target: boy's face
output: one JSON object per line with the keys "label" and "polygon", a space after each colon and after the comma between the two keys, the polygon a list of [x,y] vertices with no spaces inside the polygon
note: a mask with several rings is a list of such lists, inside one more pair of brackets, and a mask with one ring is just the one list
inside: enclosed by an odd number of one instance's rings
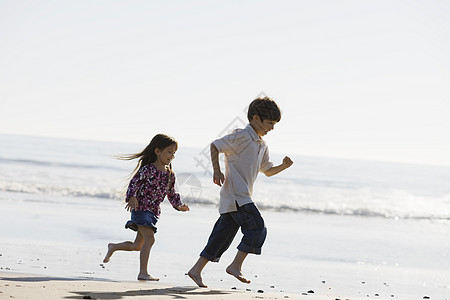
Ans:
{"label": "boy's face", "polygon": [[261,137],[265,135],[270,131],[274,129],[274,125],[278,122],[274,121],[268,120],[261,121],[261,120],[258,115],[255,114],[253,117],[252,121],[250,123],[257,134]]}

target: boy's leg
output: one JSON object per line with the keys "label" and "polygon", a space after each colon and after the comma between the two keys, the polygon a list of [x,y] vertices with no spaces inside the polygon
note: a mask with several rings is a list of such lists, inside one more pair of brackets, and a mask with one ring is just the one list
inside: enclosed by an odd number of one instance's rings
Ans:
{"label": "boy's leg", "polygon": [[201,256],[199,258],[192,268],[189,270],[188,275],[199,287],[202,287],[207,288],[207,286],[203,283],[201,275],[201,272],[206,265],[206,264],[210,261],[205,258]]}
{"label": "boy's leg", "polygon": [[211,233],[206,246],[200,254],[203,257],[210,261],[214,262],[218,262],[222,254],[228,249],[232,242],[239,228],[239,226],[232,217],[230,213],[225,213],[227,214],[222,214],[216,222]]}
{"label": "boy's leg", "polygon": [[199,259],[189,271],[188,274],[193,281],[200,287],[208,287],[202,282],[201,272],[209,261],[218,262],[222,254],[228,249],[238,230],[239,226],[229,214],[222,214],[215,224],[208,240],[207,244],[201,253]]}
{"label": "boy's leg", "polygon": [[232,275],[242,282],[247,283],[251,283],[242,274],[242,265],[248,253],[261,254],[261,249],[267,234],[267,230],[265,226],[264,221],[257,207],[252,203],[238,207],[238,211],[231,214],[236,223],[240,225],[243,236],[241,242],[238,246],[238,251],[234,260],[226,269],[227,273]]}
{"label": "boy's leg", "polygon": [[226,272],[231,275],[235,277],[240,281],[244,283],[250,283],[250,280],[246,279],[243,275],[241,271],[243,263],[248,254],[248,253],[238,250],[238,251],[232,263],[227,267]]}
{"label": "boy's leg", "polygon": [[264,221],[258,209],[253,202],[239,207],[237,212],[230,213],[235,221],[241,228],[243,235],[241,242],[238,246],[238,250],[248,253],[257,254],[257,255],[261,254],[261,249],[264,243],[266,238],[267,232]]}

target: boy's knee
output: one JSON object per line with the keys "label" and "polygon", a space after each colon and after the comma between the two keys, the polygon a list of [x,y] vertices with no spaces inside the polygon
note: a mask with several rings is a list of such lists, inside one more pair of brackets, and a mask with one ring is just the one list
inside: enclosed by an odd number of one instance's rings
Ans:
{"label": "boy's knee", "polygon": [[238,245],[238,249],[243,252],[257,254],[261,254],[261,249],[266,239],[267,234],[267,230],[266,226],[256,230],[251,230],[245,231],[240,244]]}

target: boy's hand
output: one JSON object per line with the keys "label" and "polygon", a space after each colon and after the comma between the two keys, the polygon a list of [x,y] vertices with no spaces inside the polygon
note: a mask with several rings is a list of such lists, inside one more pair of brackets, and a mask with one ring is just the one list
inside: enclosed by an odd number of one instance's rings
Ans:
{"label": "boy's hand", "polygon": [[283,160],[282,164],[285,168],[289,168],[293,163],[293,161],[287,156],[285,156]]}
{"label": "boy's hand", "polygon": [[218,171],[214,171],[213,178],[213,182],[218,185],[221,186],[222,186],[222,185],[224,181],[224,174],[222,172]]}
{"label": "boy's hand", "polygon": [[137,198],[133,197],[130,197],[130,198],[127,203],[125,207],[125,208],[127,211],[131,211],[136,209],[138,205],[138,201]]}
{"label": "boy's hand", "polygon": [[183,204],[183,205],[177,207],[177,210],[185,212],[190,210],[188,205],[187,204]]}

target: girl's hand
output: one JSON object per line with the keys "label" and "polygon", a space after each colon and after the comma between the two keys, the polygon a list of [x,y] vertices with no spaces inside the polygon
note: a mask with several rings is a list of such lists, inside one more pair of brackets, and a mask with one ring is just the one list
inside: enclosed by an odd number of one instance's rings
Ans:
{"label": "girl's hand", "polygon": [[185,212],[190,210],[188,205],[187,204],[183,204],[183,205],[177,207],[177,210]]}
{"label": "girl's hand", "polygon": [[127,211],[131,211],[136,209],[138,205],[138,201],[136,197],[130,197],[130,198],[127,203],[125,207]]}

